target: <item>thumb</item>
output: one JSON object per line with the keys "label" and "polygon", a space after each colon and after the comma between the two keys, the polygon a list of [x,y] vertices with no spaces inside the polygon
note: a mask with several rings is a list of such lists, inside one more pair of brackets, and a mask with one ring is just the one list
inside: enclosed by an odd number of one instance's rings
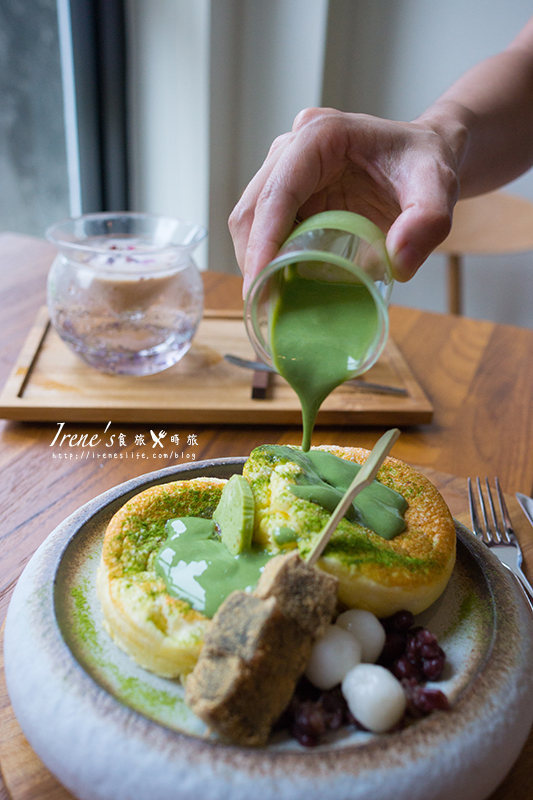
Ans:
{"label": "thumb", "polygon": [[451,228],[452,214],[452,208],[439,206],[438,208],[413,204],[404,210],[397,218],[389,230],[386,240],[387,248],[391,261],[395,279],[401,282],[407,281],[413,277],[419,268],[433,251],[447,236]]}

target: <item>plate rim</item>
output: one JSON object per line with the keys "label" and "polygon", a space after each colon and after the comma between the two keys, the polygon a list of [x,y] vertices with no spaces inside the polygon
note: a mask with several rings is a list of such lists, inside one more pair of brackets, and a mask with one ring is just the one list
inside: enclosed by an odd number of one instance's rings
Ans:
{"label": "plate rim", "polygon": [[[420,726],[405,729],[397,734],[388,734],[385,741],[375,737],[367,742],[348,744],[338,749],[316,748],[311,751],[263,749],[259,751],[205,739],[170,729],[122,703],[96,681],[77,660],[62,637],[54,613],[55,629],[52,625],[53,645],[48,655],[50,669],[63,669],[65,677],[75,685],[79,697],[92,696],[99,711],[98,720],[112,721],[115,731],[127,730],[139,741],[145,739],[175,758],[178,750],[183,762],[212,766],[214,776],[231,768],[256,779],[267,770],[280,778],[287,770],[300,776],[304,784],[310,779],[315,783],[331,763],[345,775],[359,776],[369,768],[365,752],[378,750],[385,761],[392,755],[391,770],[398,761],[398,748],[402,758],[428,758],[428,750],[452,738],[457,712],[470,714],[469,701],[470,687],[466,687],[465,697],[458,697],[455,713],[447,712],[443,726],[442,715],[436,714],[424,720],[425,755],[421,752],[416,733]],[[28,603],[24,601],[24,588],[36,580],[41,587],[41,600],[53,604],[54,579],[67,548],[82,526],[113,502],[126,502],[128,497],[149,486],[179,478],[179,474],[243,466],[247,457],[228,457],[175,465],[141,475],[108,489],[73,512],[50,533],[27,565],[13,595],[6,618],[5,641],[6,682],[15,713],[36,752],[68,787],[71,778],[50,756],[42,741],[29,730],[31,726],[14,673],[16,669],[16,632]],[[489,577],[496,596],[510,604],[515,627],[524,630],[528,619],[527,609],[516,588],[509,581],[496,557],[462,524],[456,520],[456,530],[461,541]],[[526,735],[506,761],[506,771],[517,756],[533,719],[533,702],[525,713],[522,707],[521,726]],[[515,637],[516,655],[523,659],[533,657],[532,637]],[[505,676],[502,685],[509,682],[509,665],[502,662],[502,654],[497,652],[494,664],[489,660],[486,667]],[[486,695],[487,675],[476,683],[478,697]],[[496,632],[491,646],[498,645]],[[310,797],[309,787],[302,796]],[[301,774],[304,761],[306,774]]]}

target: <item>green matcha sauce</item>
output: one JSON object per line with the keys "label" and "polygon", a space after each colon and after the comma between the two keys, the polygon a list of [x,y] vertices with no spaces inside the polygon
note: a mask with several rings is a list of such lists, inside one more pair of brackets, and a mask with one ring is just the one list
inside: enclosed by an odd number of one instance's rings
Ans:
{"label": "green matcha sauce", "polygon": [[[362,466],[338,457],[328,451],[314,450],[304,452],[287,446],[265,445],[262,450],[275,458],[297,463],[302,471],[296,478],[297,483],[290,488],[297,497],[316,503],[332,513]],[[404,497],[394,490],[374,480],[371,485],[361,491],[347,511],[346,516],[349,521],[357,522],[386,539],[391,539],[405,529],[404,515],[408,505]]]}
{"label": "green matcha sauce", "polygon": [[279,297],[273,312],[271,324],[271,348],[273,364],[298,395],[302,409],[303,433],[302,450],[310,450],[313,427],[320,405],[332,390],[351,377],[365,358],[377,335],[378,317],[375,302],[366,286],[358,283],[339,283],[303,278],[298,274],[296,265],[289,266],[279,288]]}
{"label": "green matcha sauce", "polygon": [[156,573],[163,579],[170,594],[185,600],[196,610],[211,618],[226,597],[234,590],[252,591],[255,586],[266,563],[275,554],[252,549],[235,556],[231,554],[225,544],[217,537],[215,521],[196,517],[185,517],[167,521],[166,527],[168,538],[158,552],[155,562]]}
{"label": "green matcha sauce", "polygon": [[296,543],[298,537],[296,532],[291,527],[285,526],[277,526],[273,532],[273,538],[276,545],[282,547],[288,544]]}
{"label": "green matcha sauce", "polygon": [[[155,560],[155,573],[163,579],[169,594],[186,601],[196,610],[211,618],[228,595],[235,590],[250,591],[254,589],[267,562],[275,554],[251,548],[234,556],[220,538],[215,520],[196,517],[182,517],[166,522],[167,539],[157,553]],[[290,489],[297,497],[318,504],[332,513],[361,467],[325,451],[311,450],[307,453],[287,446],[266,445],[261,448],[273,461],[297,463],[301,471]],[[399,493],[375,481],[360,493],[346,514],[348,519],[372,530],[386,539],[391,539],[405,529],[404,515],[408,503]],[[289,526],[279,526],[274,530],[273,539],[278,548],[297,543],[297,533]]]}

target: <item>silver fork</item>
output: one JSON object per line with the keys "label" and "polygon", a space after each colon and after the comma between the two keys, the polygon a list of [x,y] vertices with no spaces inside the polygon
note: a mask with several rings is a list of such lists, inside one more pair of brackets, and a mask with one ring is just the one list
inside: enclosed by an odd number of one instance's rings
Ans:
{"label": "silver fork", "polygon": [[533,588],[526,577],[522,570],[522,553],[520,545],[514,532],[503,494],[497,477],[495,482],[500,514],[500,520],[498,517],[488,479],[485,477],[486,494],[490,511],[490,520],[481,486],[480,479],[476,478],[477,489],[483,524],[481,524],[474,499],[474,494],[472,482],[468,477],[468,494],[473,533],[495,552],[501,562],[513,575],[522,589],[525,597],[533,612]]}

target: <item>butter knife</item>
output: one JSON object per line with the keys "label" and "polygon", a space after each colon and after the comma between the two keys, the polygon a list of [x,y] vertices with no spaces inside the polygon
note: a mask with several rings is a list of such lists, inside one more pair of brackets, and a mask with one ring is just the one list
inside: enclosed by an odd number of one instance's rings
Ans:
{"label": "butter knife", "polygon": [[[517,492],[515,496],[521,508],[529,522],[533,527],[533,499],[524,494]],[[529,595],[533,600],[533,588],[521,570],[522,557],[521,548],[519,548],[519,555],[518,572],[515,571],[515,573]]]}
{"label": "butter knife", "polygon": [[[407,396],[408,392],[405,388],[397,387],[374,383],[361,379],[356,378],[345,381],[346,385],[351,385],[376,393],[387,394],[401,396]],[[246,359],[231,354],[227,354],[223,356],[227,362],[239,367],[260,371],[277,372],[273,367],[263,362]]]}
{"label": "butter knife", "polygon": [[533,527],[533,499],[519,492],[516,492],[515,496],[526,517]]}

